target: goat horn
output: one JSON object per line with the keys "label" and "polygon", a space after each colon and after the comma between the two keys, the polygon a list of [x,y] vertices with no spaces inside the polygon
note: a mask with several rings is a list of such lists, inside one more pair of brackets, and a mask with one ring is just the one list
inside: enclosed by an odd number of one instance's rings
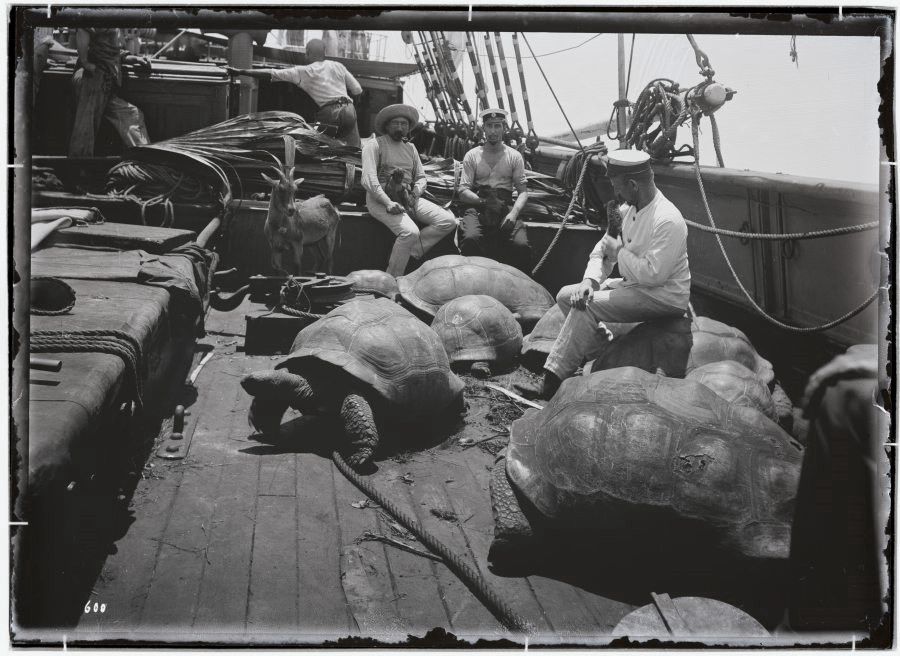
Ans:
{"label": "goat horn", "polygon": [[293,137],[289,135],[284,135],[285,151],[285,160],[284,164],[285,168],[293,168],[295,156],[295,142]]}

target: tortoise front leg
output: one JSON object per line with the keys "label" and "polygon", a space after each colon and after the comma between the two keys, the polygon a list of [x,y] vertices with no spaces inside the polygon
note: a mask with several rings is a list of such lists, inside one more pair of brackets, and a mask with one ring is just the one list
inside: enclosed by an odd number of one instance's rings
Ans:
{"label": "tortoise front leg", "polygon": [[254,397],[248,416],[250,424],[259,431],[265,434],[277,433],[283,416],[288,407],[293,407],[304,413],[315,409],[315,402],[313,390],[305,378],[284,370],[268,370],[249,374],[242,379],[241,384],[245,391]]}
{"label": "tortoise front leg", "polygon": [[347,461],[352,467],[357,468],[369,461],[373,455],[378,445],[379,437],[371,406],[363,396],[351,392],[343,400],[340,407],[340,415],[349,450]]}

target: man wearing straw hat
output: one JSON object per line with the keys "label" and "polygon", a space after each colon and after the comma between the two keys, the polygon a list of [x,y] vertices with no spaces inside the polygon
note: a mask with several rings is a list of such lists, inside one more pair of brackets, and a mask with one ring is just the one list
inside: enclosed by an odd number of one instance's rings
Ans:
{"label": "man wearing straw hat", "polygon": [[[520,152],[502,143],[507,121],[507,112],[502,109],[487,109],[480,114],[486,143],[469,150],[463,160],[459,199],[470,206],[461,220],[460,253],[465,255],[490,257],[530,274],[531,252],[524,223],[517,217],[528,199],[524,159]],[[513,191],[519,195],[513,203]]]}
{"label": "man wearing straw hat", "polygon": [[[397,235],[386,270],[391,275],[400,276],[405,273],[410,257],[421,259],[428,250],[457,228],[459,222],[452,213],[420,197],[426,186],[425,173],[416,147],[407,140],[408,134],[418,123],[418,111],[413,107],[402,103],[384,107],[375,118],[375,129],[381,135],[367,142],[362,151],[362,184],[366,191],[366,204],[370,214]],[[391,178],[402,173],[402,185],[409,195],[406,207],[389,196],[385,188]]]}

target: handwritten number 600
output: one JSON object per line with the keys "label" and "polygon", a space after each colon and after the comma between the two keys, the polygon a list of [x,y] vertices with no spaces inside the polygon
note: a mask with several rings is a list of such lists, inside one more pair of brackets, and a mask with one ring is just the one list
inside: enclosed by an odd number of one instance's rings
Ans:
{"label": "handwritten number 600", "polygon": [[88,614],[92,612],[95,613],[105,613],[106,609],[106,604],[102,603],[94,602],[92,605],[89,601],[84,608],[84,613]]}

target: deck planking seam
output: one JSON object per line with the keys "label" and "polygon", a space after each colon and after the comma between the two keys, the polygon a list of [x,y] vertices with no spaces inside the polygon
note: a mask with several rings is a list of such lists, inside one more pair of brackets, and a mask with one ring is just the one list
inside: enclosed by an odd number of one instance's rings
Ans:
{"label": "deck planking seam", "polygon": [[[211,545],[214,531],[213,520],[216,514],[217,506],[215,503],[211,508],[209,519],[209,529],[205,531],[201,522],[201,528],[206,536],[205,557],[201,563],[201,570],[195,599],[191,615],[191,627],[195,625],[200,610],[201,596],[207,566],[209,562],[208,552]],[[218,499],[222,486],[226,466],[233,463],[225,462],[226,456],[223,452],[219,466],[219,476],[216,482],[216,494]],[[237,419],[238,413],[232,411],[227,431],[228,437],[232,435],[237,425]],[[240,397],[241,388],[236,386],[235,395],[231,407],[235,408]],[[250,363],[243,358],[239,368],[242,374],[247,372]],[[195,431],[200,421],[199,414],[195,422]]]}
{"label": "deck planking seam", "polygon": [[[255,548],[257,521],[259,506],[259,495],[256,495],[254,500],[249,561],[247,569],[247,577],[246,598],[244,616],[243,629],[245,633],[247,632],[252,592],[252,579],[253,563]],[[261,473],[262,461],[257,459],[257,486]]]}
{"label": "deck planking seam", "polygon": [[[333,464],[329,460],[332,477],[332,495],[334,506],[336,524],[338,549],[336,551],[336,556],[338,563],[337,571],[341,573],[341,566],[342,548],[344,544],[343,530],[340,523],[339,507],[336,477],[336,469]],[[347,596],[342,582],[339,581],[339,586],[344,602],[345,611],[347,620],[347,624],[352,634],[354,625],[357,631],[361,630],[351,610],[350,602]]]}
{"label": "deck planking seam", "polygon": [[[546,624],[551,634],[556,634],[557,630],[532,583],[528,577],[514,577],[523,582],[539,612],[540,618]],[[459,522],[460,529],[472,554],[474,561],[479,572],[485,579],[489,580],[490,571],[485,572],[483,567],[473,547],[469,532],[479,530],[468,525],[464,522]],[[475,452],[463,453],[461,459],[461,466],[465,468],[474,483],[483,488],[484,481],[479,476],[469,459],[476,456]],[[452,505],[452,496],[444,485],[448,500]]]}
{"label": "deck planking seam", "polygon": [[[452,615],[446,600],[446,591],[438,574],[438,569],[440,565],[446,568],[446,564],[443,561],[439,562],[429,559],[429,565],[437,586],[440,603],[446,617],[448,628],[452,628]],[[412,495],[410,487],[404,485],[406,497],[412,510],[411,514],[415,517],[415,500]]]}
{"label": "deck planking seam", "polygon": [[[143,624],[146,610],[146,605],[154,585],[158,581],[159,563],[165,546],[181,550],[177,545],[168,543],[164,538],[171,524],[184,480],[184,475],[187,468],[177,466],[185,461],[179,463],[167,463],[167,473],[175,472],[177,479],[177,484],[170,501],[169,507],[160,538],[152,539],[157,545],[152,573],[145,592],[138,616],[138,625]],[[192,405],[196,416],[193,427],[195,433],[202,408],[209,399],[209,391]],[[215,366],[220,367],[223,361],[218,357]],[[152,454],[149,459],[155,459]],[[198,580],[198,592],[199,590],[199,578]]]}
{"label": "deck planking seam", "polygon": [[[397,608],[399,596],[398,584],[391,565],[391,559],[389,550],[385,549],[385,562],[389,580],[391,584],[392,597],[390,601],[394,606],[399,617],[399,608]],[[376,514],[376,525],[381,533],[387,535],[390,531],[383,518],[380,514]]]}
{"label": "deck planking seam", "polygon": [[295,453],[293,456],[294,466],[294,479],[293,483],[294,495],[297,500],[295,504],[294,523],[295,521],[293,547],[296,553],[296,561],[297,565],[295,569],[296,583],[296,604],[295,625],[299,630],[300,626],[302,613],[301,608],[301,586],[302,582],[301,571],[300,552],[299,548],[300,542],[300,504],[297,492],[299,480],[298,470],[300,465],[299,460],[299,455]]}

